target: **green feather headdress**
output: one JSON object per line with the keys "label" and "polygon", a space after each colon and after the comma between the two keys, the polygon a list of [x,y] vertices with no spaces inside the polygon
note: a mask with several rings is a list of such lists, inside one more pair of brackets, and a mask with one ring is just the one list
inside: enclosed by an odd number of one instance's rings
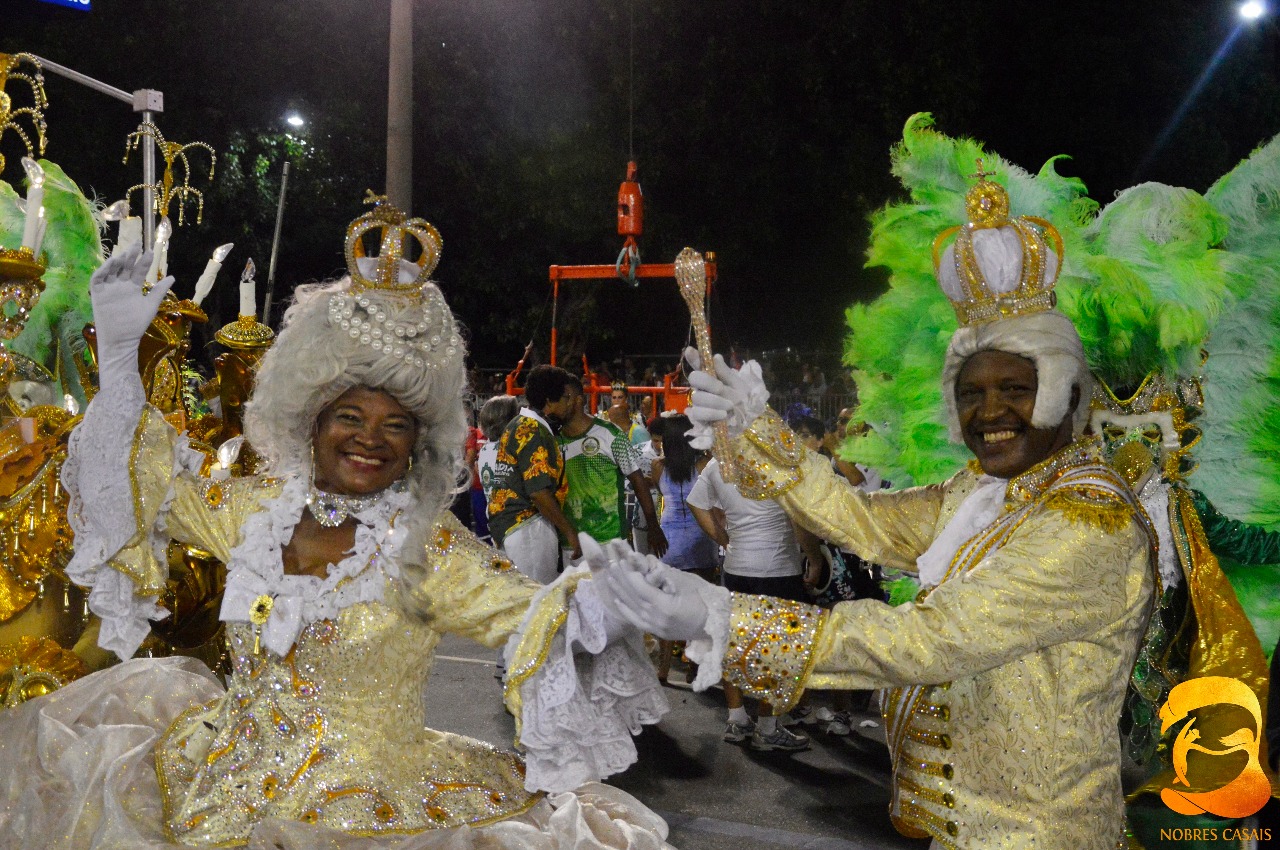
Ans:
{"label": "green feather headdress", "polygon": [[[940,378],[946,345],[957,324],[931,266],[931,244],[938,232],[965,221],[964,201],[978,157],[1009,193],[1011,215],[1036,215],[1051,221],[1063,236],[1065,254],[1057,288],[1060,309],[1077,324],[1093,372],[1117,393],[1135,387],[1151,372],[1173,379],[1203,375],[1232,388],[1237,405],[1248,405],[1252,415],[1242,412],[1234,419],[1249,422],[1250,455],[1263,454],[1258,412],[1279,410],[1260,372],[1261,353],[1248,375],[1224,361],[1204,363],[1204,353],[1228,319],[1241,319],[1243,304],[1268,298],[1256,286],[1260,276],[1278,280],[1270,268],[1280,248],[1264,235],[1269,226],[1276,233],[1277,143],[1270,144],[1203,196],[1188,190],[1149,182],[1124,191],[1103,209],[1088,197],[1080,179],[1058,175],[1054,156],[1035,175],[1003,159],[973,140],[951,138],[933,129],[930,115],[912,115],[892,153],[892,169],[908,190],[909,199],[886,206],[873,216],[868,265],[888,268],[890,290],[872,303],[851,307],[845,355],[858,383],[863,417],[876,431],[871,437],[854,440],[847,446],[851,458],[874,466],[894,480],[929,484],[950,475],[968,456],[945,438]],[[1211,436],[1206,432],[1223,421],[1222,411],[1205,419],[1206,445],[1213,442],[1220,456],[1246,448],[1226,430]],[[1196,481],[1215,502],[1227,496],[1227,488],[1206,476]],[[1280,339],[1252,318],[1253,334]],[[1268,498],[1260,482],[1254,510]],[[1230,384],[1219,377],[1224,370],[1237,373]],[[1258,399],[1236,392],[1243,382]],[[1280,455],[1268,452],[1261,468]],[[1234,515],[1256,519],[1258,514],[1236,511]],[[1264,158],[1273,165],[1269,171],[1256,162]]]}
{"label": "green feather headdress", "polygon": [[[947,440],[940,383],[945,349],[957,322],[932,273],[931,247],[936,234],[965,220],[963,203],[978,156],[1009,193],[1011,215],[1037,215],[1055,224],[1064,240],[1065,254],[1058,286],[1059,308],[1076,323],[1094,374],[1121,397],[1154,372],[1173,385],[1178,379],[1200,378],[1205,404],[1195,424],[1204,435],[1191,451],[1199,464],[1188,479],[1228,516],[1280,530],[1280,139],[1267,143],[1202,195],[1188,189],[1147,182],[1122,192],[1104,208],[1088,198],[1082,181],[1057,174],[1055,156],[1033,175],[970,140],[951,138],[933,129],[931,116],[917,113],[907,122],[902,141],[892,150],[892,168],[908,192],[908,199],[885,207],[873,216],[868,265],[887,268],[890,290],[871,303],[849,308],[845,358],[859,385],[862,418],[874,427],[874,434],[847,442],[846,456],[872,466],[897,483],[933,483],[953,473],[969,455]],[[1280,567],[1239,567],[1225,561],[1223,565],[1268,648],[1276,640],[1277,608],[1273,591]]]}

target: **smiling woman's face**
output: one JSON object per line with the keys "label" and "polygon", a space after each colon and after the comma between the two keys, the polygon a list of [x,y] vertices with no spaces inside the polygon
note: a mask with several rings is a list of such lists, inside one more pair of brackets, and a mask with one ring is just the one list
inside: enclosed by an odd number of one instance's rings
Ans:
{"label": "smiling woman's face", "polygon": [[410,413],[388,393],[363,387],[355,387],[345,392],[323,410],[317,418],[314,440],[315,484],[320,490],[341,495],[368,495],[385,489],[406,474],[417,436],[417,423]]}

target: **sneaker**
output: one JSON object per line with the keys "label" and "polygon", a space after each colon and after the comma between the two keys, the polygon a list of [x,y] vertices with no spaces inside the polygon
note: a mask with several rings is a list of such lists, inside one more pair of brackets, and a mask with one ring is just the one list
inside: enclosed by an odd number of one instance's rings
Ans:
{"label": "sneaker", "polygon": [[828,734],[838,736],[846,736],[850,734],[852,729],[852,719],[848,712],[832,712],[830,718],[825,718],[820,728]]}
{"label": "sneaker", "polygon": [[723,738],[724,742],[737,743],[741,743],[751,738],[755,731],[755,723],[749,720],[747,723],[741,724],[731,721],[727,723]]}
{"label": "sneaker", "polygon": [[810,706],[800,706],[779,717],[778,722],[780,726],[788,727],[792,727],[798,724],[804,724],[809,725],[815,722],[815,712]]}
{"label": "sneaker", "polygon": [[774,751],[778,750],[792,752],[806,750],[810,747],[809,739],[804,735],[795,733],[779,725],[772,734],[764,735],[757,729],[752,734],[750,745],[753,749],[763,751]]}
{"label": "sneaker", "polygon": [[812,725],[822,725],[830,722],[836,717],[836,713],[830,708],[826,706],[821,706],[812,714],[812,720],[806,721]]}

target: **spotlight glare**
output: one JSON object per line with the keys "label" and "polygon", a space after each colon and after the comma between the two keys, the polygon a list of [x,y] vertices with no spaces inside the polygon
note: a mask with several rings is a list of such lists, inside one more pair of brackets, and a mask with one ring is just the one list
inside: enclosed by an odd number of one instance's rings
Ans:
{"label": "spotlight glare", "polygon": [[1267,11],[1266,3],[1261,0],[1248,0],[1239,6],[1238,12],[1241,18],[1248,21],[1255,21],[1262,17]]}
{"label": "spotlight glare", "polygon": [[292,113],[285,118],[288,124],[293,127],[302,127],[305,123],[304,119],[296,113]]}

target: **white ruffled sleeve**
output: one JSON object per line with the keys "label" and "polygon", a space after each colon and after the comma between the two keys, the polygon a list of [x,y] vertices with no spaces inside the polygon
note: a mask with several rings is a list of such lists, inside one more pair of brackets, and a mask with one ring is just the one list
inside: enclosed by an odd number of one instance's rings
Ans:
{"label": "white ruffled sleeve", "polygon": [[589,578],[588,569],[566,571],[557,581],[541,589],[530,605],[520,632],[512,638],[507,650],[508,674],[506,700],[517,720],[517,742],[526,750],[526,789],[559,792],[623,771],[638,759],[632,736],[644,725],[658,722],[669,709],[638,630],[621,626],[608,615]]}
{"label": "white ruffled sleeve", "polygon": [[169,614],[155,602],[167,579],[166,547],[169,539],[165,529],[168,506],[174,495],[172,480],[184,470],[197,470],[204,457],[188,447],[186,438],[177,434],[154,408],[148,407],[140,381],[121,381],[95,396],[79,426],[72,432],[61,478],[71,500],[67,517],[75,535],[75,553],[65,571],[73,582],[90,588],[89,607],[102,621],[98,644],[123,658],[130,658],[150,631],[149,620],[160,620]]}

